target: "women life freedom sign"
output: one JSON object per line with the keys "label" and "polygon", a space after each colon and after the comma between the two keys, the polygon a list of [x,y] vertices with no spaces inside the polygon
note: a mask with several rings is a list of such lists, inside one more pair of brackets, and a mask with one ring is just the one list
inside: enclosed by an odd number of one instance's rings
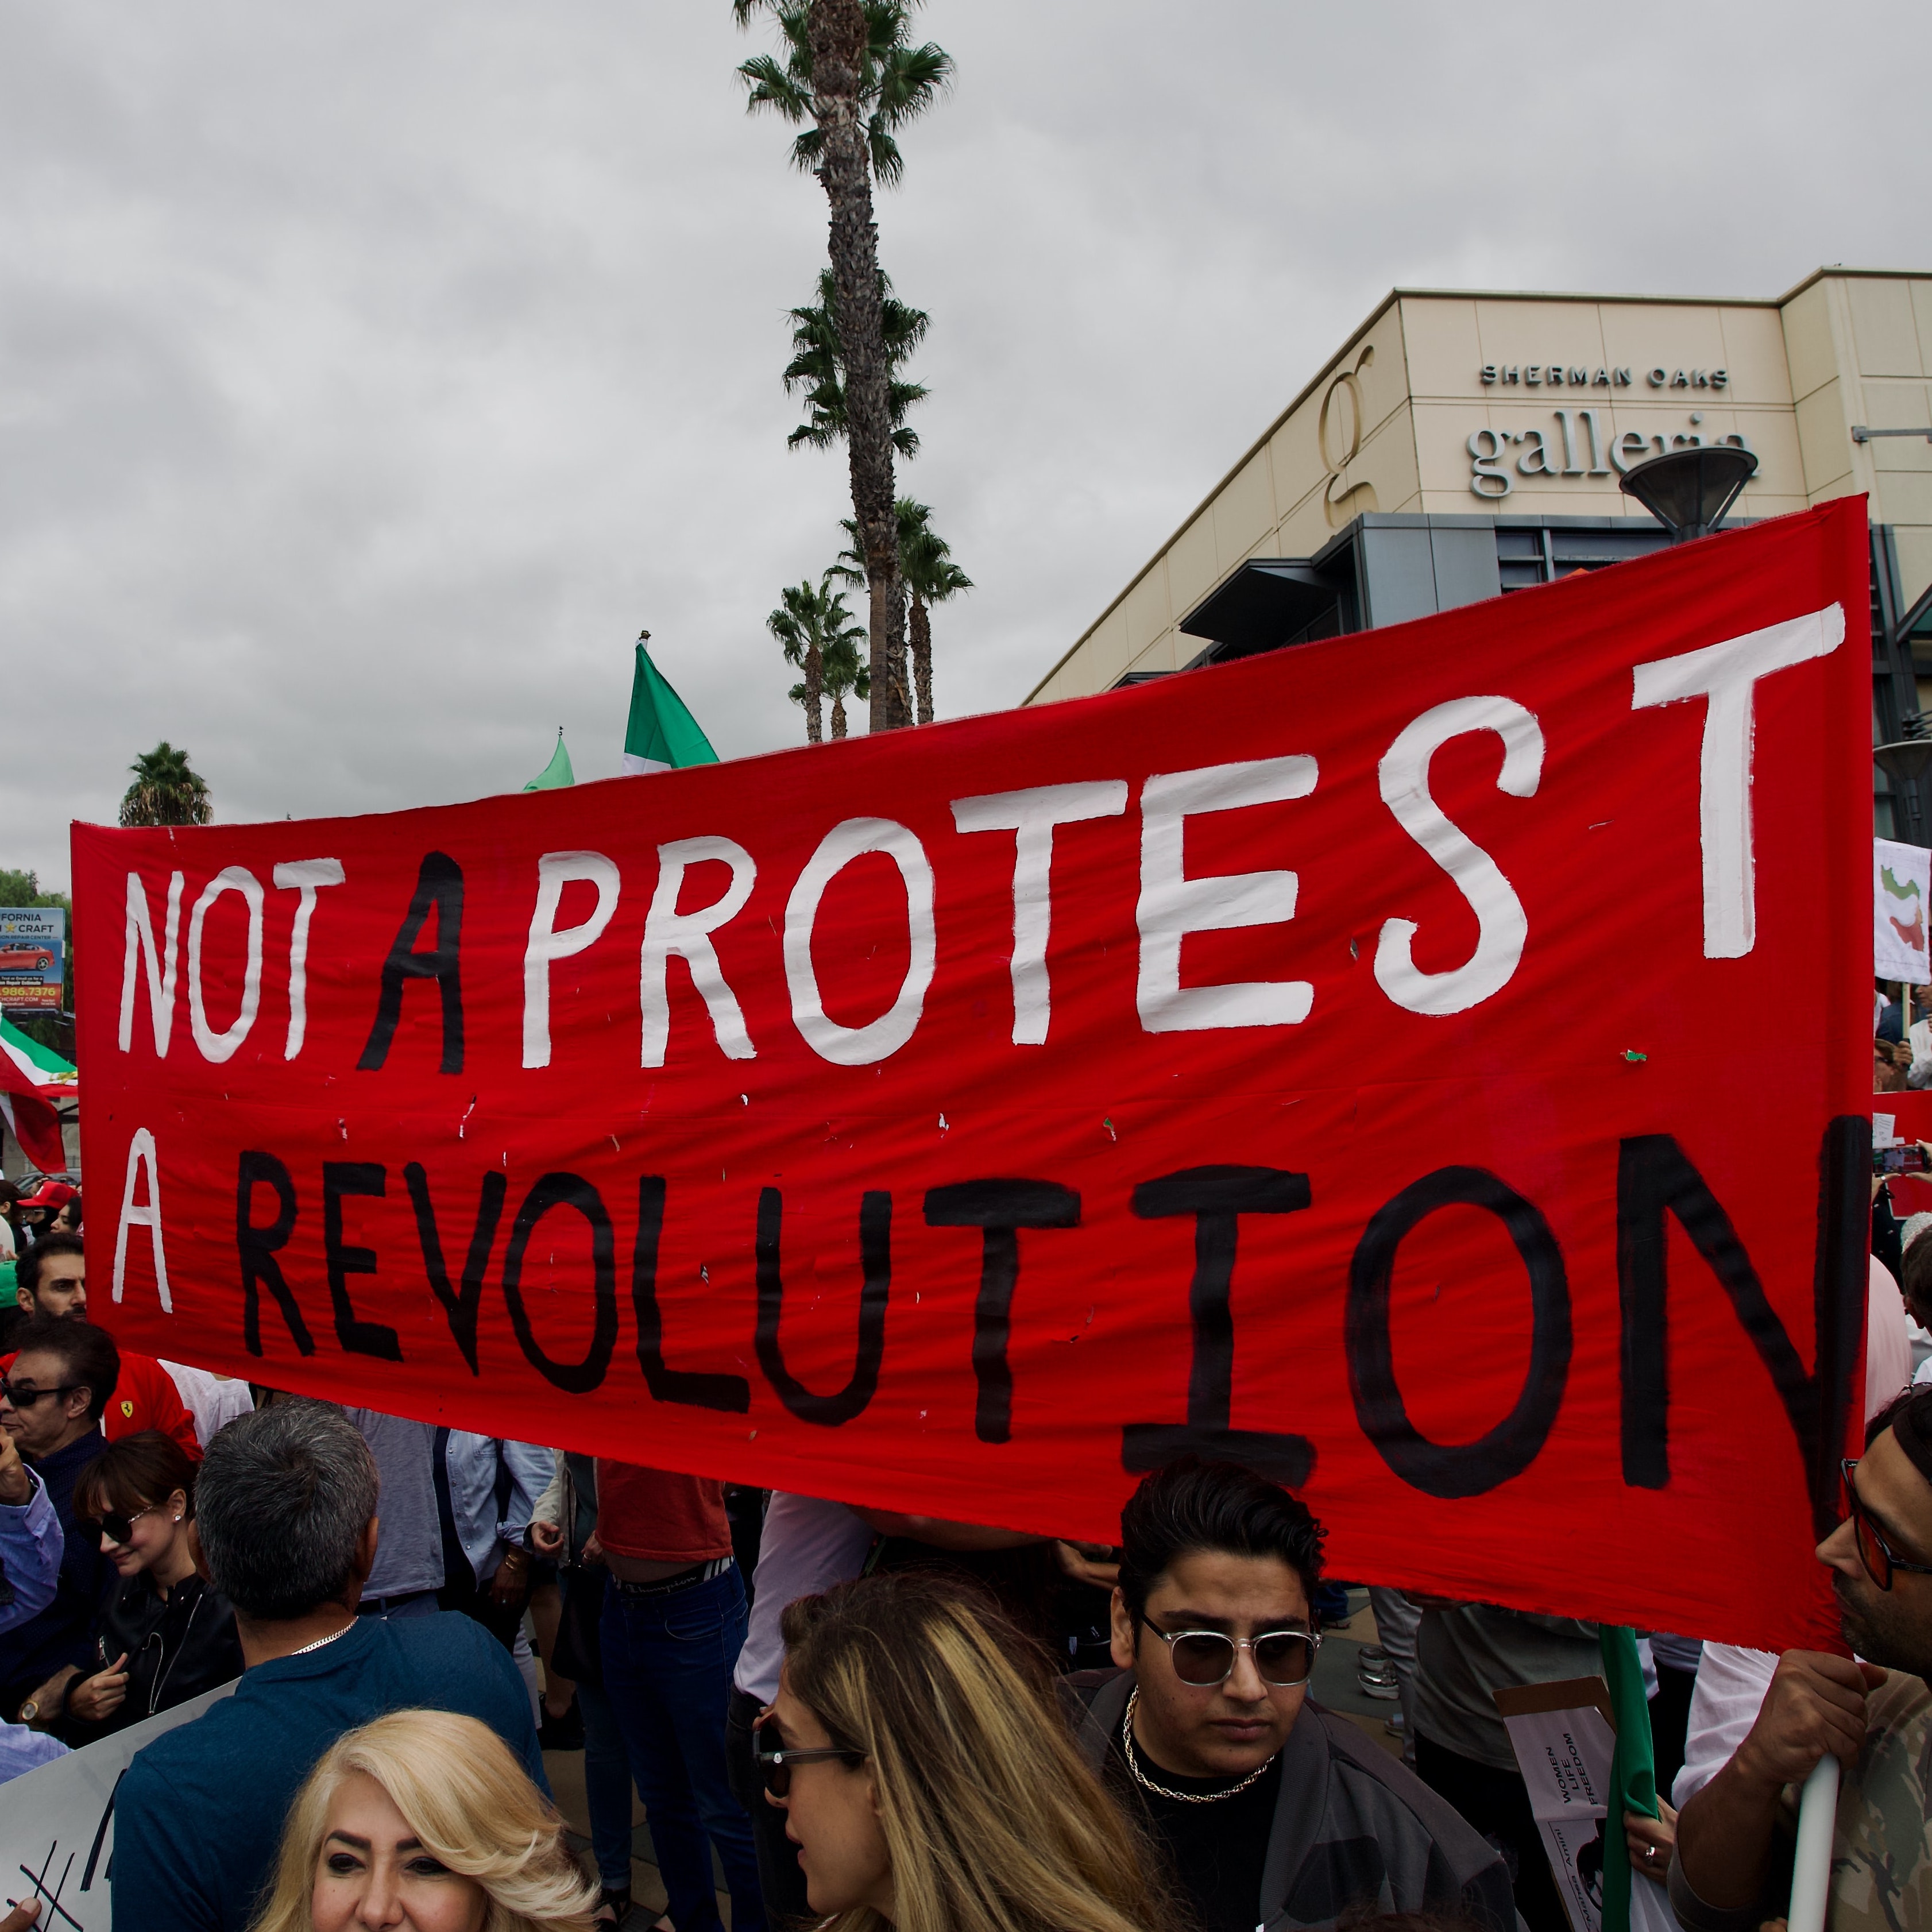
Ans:
{"label": "women life freedom sign", "polygon": [[178,830],[75,830],[87,1160],[98,1208],[96,1310],[130,1346],[286,1389],[638,1462],[967,1521],[1107,1540],[1138,1473],[1186,1450],[1235,1457],[1298,1489],[1327,1525],[1336,1574],[1774,1646],[1828,1636],[1830,1600],[1811,1556],[1856,1400],[1866,1250],[1868,730],[1862,506],[1855,500],[1388,631],[1311,645],[1100,698],[660,776],[380,817]]}

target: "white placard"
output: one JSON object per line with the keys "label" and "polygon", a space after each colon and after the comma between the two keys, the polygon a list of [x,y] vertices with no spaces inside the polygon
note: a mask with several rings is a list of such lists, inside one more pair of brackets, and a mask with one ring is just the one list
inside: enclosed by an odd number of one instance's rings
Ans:
{"label": "white placard", "polygon": [[166,1732],[195,1718],[234,1690],[239,1679],[39,1767],[0,1788],[0,1893],[9,1903],[38,1898],[44,1900],[39,1932],[108,1932],[111,1918],[110,1871],[113,1844],[113,1800],[121,1777],[140,1750]]}
{"label": "white placard", "polygon": [[[1622,1821],[1609,1819],[1607,1800],[1615,1736],[1607,1718],[1592,1703],[1504,1716],[1558,1891],[1574,1932],[1600,1932],[1603,1866],[1607,1858],[1628,1858]],[[1630,1890],[1631,1932],[1681,1932],[1664,1886],[1633,1870]]]}
{"label": "white placard", "polygon": [[1932,850],[1882,838],[1874,839],[1874,977],[1904,980],[1915,986],[1932,982],[1932,957],[1928,951],[1928,904],[1932,904]]}

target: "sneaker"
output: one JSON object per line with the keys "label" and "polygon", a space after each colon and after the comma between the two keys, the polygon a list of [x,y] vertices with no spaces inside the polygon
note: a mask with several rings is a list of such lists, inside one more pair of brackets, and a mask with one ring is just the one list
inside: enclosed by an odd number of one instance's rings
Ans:
{"label": "sneaker", "polygon": [[1363,1694],[1376,1700],[1395,1701],[1400,1698],[1400,1690],[1394,1662],[1380,1646],[1365,1646],[1358,1653],[1356,1664],[1358,1688]]}

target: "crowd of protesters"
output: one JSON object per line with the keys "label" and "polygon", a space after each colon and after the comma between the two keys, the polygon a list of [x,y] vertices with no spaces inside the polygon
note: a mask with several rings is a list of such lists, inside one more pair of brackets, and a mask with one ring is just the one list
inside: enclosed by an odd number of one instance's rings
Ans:
{"label": "crowd of protesters", "polygon": [[[0,1198],[0,1250],[18,1305],[0,1310],[0,1780],[232,1685],[136,1753],[117,1789],[112,1889],[116,1932],[587,1928],[631,1918],[633,1799],[642,1802],[667,1904],[652,1932],[714,1932],[725,1893],[732,1932],[815,1924],[853,1932],[1295,1932],[1381,1916],[1471,1932],[1564,1932],[1568,1922],[1495,1698],[1500,1688],[1598,1672],[1595,1625],[1377,1588],[1377,1649],[1400,1695],[1392,1748],[1310,1696],[1324,1624],[1348,1606],[1323,1570],[1323,1528],[1292,1493],[1234,1465],[1183,1459],[1140,1484],[1111,1549],[757,1491],[281,1394],[130,1353],[89,1321],[80,1196],[58,1184]],[[1932,1386],[1908,1386],[1932,1349],[1932,1214],[1897,1221],[1875,1184],[1874,1246],[1897,1238],[1893,1269],[1874,1258],[1867,1349],[1868,1448],[1844,1469],[1844,1522],[1821,1546],[1855,1656],[1762,1654],[1651,1634],[1660,1816],[1622,1820],[1631,1865],[1664,1885],[1688,1932],[1756,1932],[1789,1888],[1792,1790],[1826,1753],[1843,1763],[1830,1922],[1841,1932],[1932,1924]],[[580,1753],[590,1845],[572,1840],[552,1803],[544,1753]],[[0,1932],[39,1922],[31,1897],[0,1920]]]}

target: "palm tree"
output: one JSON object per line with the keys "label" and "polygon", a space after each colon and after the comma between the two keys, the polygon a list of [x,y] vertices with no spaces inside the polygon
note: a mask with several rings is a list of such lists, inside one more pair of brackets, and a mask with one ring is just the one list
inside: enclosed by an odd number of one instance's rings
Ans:
{"label": "palm tree", "polygon": [[[830,269],[820,272],[817,303],[789,310],[793,322],[793,359],[782,374],[787,392],[803,388],[808,416],[787,438],[789,448],[806,444],[821,449],[846,436],[848,424],[843,380],[843,357],[836,321],[836,287]],[[910,308],[892,295],[890,278],[880,272],[884,346],[889,370],[888,400],[893,446],[901,456],[909,459],[917,454],[920,438],[904,421],[908,409],[928,394],[925,386],[899,379],[897,372],[927,332],[930,320],[926,312]]]}
{"label": "palm tree", "polygon": [[915,0],[732,0],[741,27],[759,10],[772,14],[780,28],[784,58],[758,56],[740,66],[751,112],[768,107],[802,130],[792,143],[794,165],[816,174],[827,197],[838,332],[844,362],[848,448],[854,511],[865,557],[870,605],[872,728],[878,730],[910,722],[904,674],[904,612],[893,525],[893,430],[872,182],[895,183],[904,167],[894,134],[930,105],[951,77],[952,59],[934,43],[914,47],[908,38]]}
{"label": "palm tree", "polygon": [[214,817],[210,789],[189,764],[190,754],[162,740],[152,752],[140,755],[130,768],[135,781],[123,796],[118,820],[123,826],[208,824]]}
{"label": "palm tree", "polygon": [[[930,606],[975,586],[952,559],[949,545],[930,528],[930,508],[908,498],[899,498],[895,505],[901,576],[910,600],[911,652],[919,724],[933,722]],[[849,583],[862,580],[862,562],[858,552],[856,524],[851,520],[842,521],[849,542],[830,574]]]}
{"label": "palm tree", "polygon": [[825,688],[831,699],[831,737],[835,741],[844,739],[848,733],[844,700],[848,690],[862,700],[869,698],[869,668],[860,649],[866,641],[866,631],[854,623],[842,629],[826,644],[823,674]]}
{"label": "palm tree", "polygon": [[[864,631],[854,625],[842,592],[832,589],[833,572],[827,572],[815,587],[808,579],[782,590],[780,606],[767,616],[767,628],[780,644],[787,661],[803,671],[803,678],[788,694],[806,710],[807,742],[815,744],[823,741],[823,698],[831,682],[828,665],[836,652],[856,656],[856,641],[864,638]],[[844,690],[860,688],[857,680],[848,676],[833,694],[834,737],[845,735],[842,701]]]}
{"label": "palm tree", "polygon": [[952,558],[949,546],[930,526],[928,507],[902,500],[898,508],[916,512],[916,523],[909,532],[902,520],[900,534],[900,568],[910,601],[910,651],[917,706],[917,722],[922,724],[933,722],[932,636],[929,608],[974,586]]}

